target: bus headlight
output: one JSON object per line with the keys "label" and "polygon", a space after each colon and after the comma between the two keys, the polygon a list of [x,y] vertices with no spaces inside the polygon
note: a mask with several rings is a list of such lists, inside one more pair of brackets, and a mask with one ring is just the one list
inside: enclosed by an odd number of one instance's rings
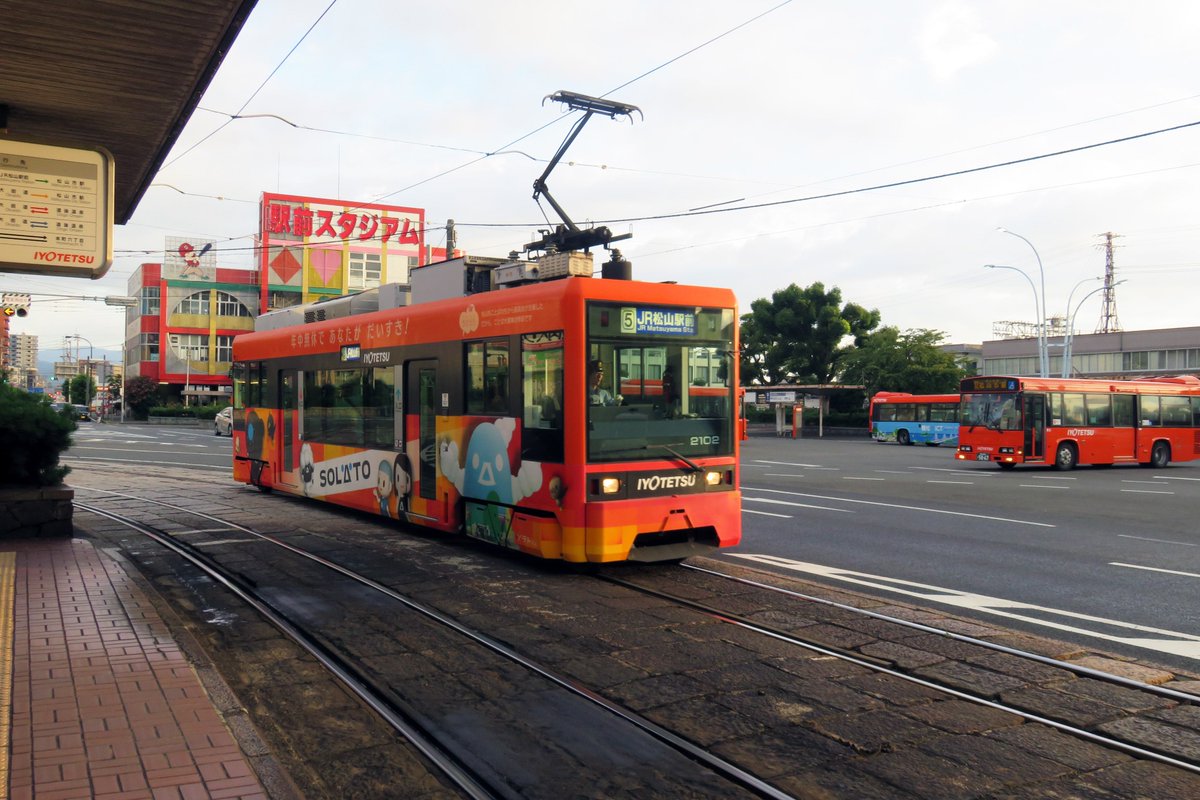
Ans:
{"label": "bus headlight", "polygon": [[720,485],[723,481],[722,473],[717,471],[710,471],[705,474],[705,481],[708,486],[715,486]]}
{"label": "bus headlight", "polygon": [[621,482],[619,478],[615,477],[607,477],[600,480],[601,494],[615,494],[619,492],[621,487]]}

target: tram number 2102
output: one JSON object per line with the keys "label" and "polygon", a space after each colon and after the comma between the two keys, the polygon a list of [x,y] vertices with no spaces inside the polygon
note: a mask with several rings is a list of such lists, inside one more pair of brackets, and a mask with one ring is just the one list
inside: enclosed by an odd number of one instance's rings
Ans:
{"label": "tram number 2102", "polygon": [[720,435],[701,435],[690,437],[690,444],[693,446],[710,446],[719,445],[720,441]]}

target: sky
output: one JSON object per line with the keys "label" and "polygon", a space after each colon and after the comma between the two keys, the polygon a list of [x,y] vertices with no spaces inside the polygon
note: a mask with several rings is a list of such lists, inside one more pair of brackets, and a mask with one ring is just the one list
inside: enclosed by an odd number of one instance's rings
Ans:
{"label": "sky", "polygon": [[[127,280],[140,263],[160,262],[166,236],[215,239],[219,266],[252,269],[259,195],[268,191],[425,208],[428,244],[444,245],[446,219],[456,220],[459,247],[474,255],[504,256],[559,220],[548,204],[533,201],[532,187],[577,117],[545,97],[561,89],[637,105],[633,119],[593,116],[546,181],[553,196],[575,222],[603,224],[634,237],[617,245],[639,279],[732,287],[743,311],[791,283],[840,288],[843,300],[880,310],[883,325],[941,330],[952,344],[989,341],[998,321],[1034,322],[1042,302],[1051,318],[1078,307],[1075,330],[1088,334],[1099,325],[1104,267],[1103,233],[1115,233],[1116,319],[1127,330],[1197,325],[1200,261],[1200,5],[1176,1],[866,0],[828,3],[811,0],[648,0],[395,3],[385,0],[260,0],[137,211],[114,235],[115,264],[102,280],[0,274],[0,290],[94,297],[127,293]],[[13,332],[38,334],[43,351],[62,346],[64,334],[85,335],[97,351],[121,349],[123,314],[97,301],[35,296],[31,316],[13,323]]]}

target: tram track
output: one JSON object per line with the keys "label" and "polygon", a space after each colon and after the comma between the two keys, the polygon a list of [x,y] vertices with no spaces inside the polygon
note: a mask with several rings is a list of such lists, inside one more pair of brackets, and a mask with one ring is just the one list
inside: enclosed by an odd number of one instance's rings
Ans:
{"label": "tram track", "polygon": [[[781,642],[785,642],[826,657],[833,658],[969,702],[1020,717],[1026,721],[1044,725],[1071,736],[1125,753],[1136,758],[1152,760],[1200,775],[1200,763],[1177,757],[1168,752],[1041,714],[978,692],[967,691],[887,663],[883,660],[812,637],[807,637],[753,620],[744,615],[630,579],[601,575],[601,580],[704,614]],[[684,564],[680,568],[703,575],[774,593],[806,603],[816,603],[867,619],[918,631],[1044,665],[1082,677],[1174,702],[1200,707],[1200,696],[1127,678],[1084,666],[923,624],[901,619],[703,567]]]}
{"label": "tram track", "polygon": [[[374,579],[550,667],[569,682],[647,718],[651,723],[726,760],[781,794],[766,795],[726,782],[718,795],[811,796],[816,786],[829,797],[902,796],[915,785],[926,787],[918,795],[956,797],[1004,787],[1018,797],[1069,771],[1084,785],[1106,785],[1113,765],[1162,769],[1162,786],[1199,786],[1192,752],[1156,754],[1135,736],[1108,742],[1102,730],[1076,740],[1056,725],[1023,724],[1057,713],[1037,695],[1026,696],[1023,716],[980,704],[981,713],[960,711],[967,699],[878,671],[894,662],[888,653],[830,633],[852,611],[726,580],[716,560],[680,566],[615,565],[598,570],[662,588],[676,582],[688,607],[629,587],[593,580],[576,570],[487,551],[468,540],[401,533],[370,518],[335,508],[309,506],[303,519],[289,518],[295,506],[288,498],[216,486],[159,500],[152,485],[128,482],[97,491],[99,506],[175,532],[204,552],[218,552],[241,576],[269,590],[280,581],[267,570],[280,556],[267,555],[250,532],[265,532]],[[800,648],[771,634],[812,624],[829,652]],[[135,536],[100,533],[145,566],[159,560]],[[436,670],[452,669],[464,659],[430,644],[413,654]],[[376,625],[389,641],[408,641],[420,634],[394,614]],[[480,665],[473,685],[511,687],[511,676],[495,666]],[[589,796],[622,796],[601,779],[578,791]],[[584,722],[569,732],[611,745],[615,736],[597,734]],[[931,646],[946,653],[945,665],[971,670],[971,657]],[[157,582],[186,607],[191,599],[173,588],[160,563]],[[641,785],[637,796],[704,796],[704,792],[653,791]],[[934,632],[908,628],[914,647],[924,650]],[[1002,765],[1019,751],[1028,762],[1015,774]],[[1134,698],[1117,721],[1140,723]],[[496,723],[489,730],[506,742],[521,735]],[[913,785],[912,763],[933,771]],[[268,724],[293,717],[270,706]],[[293,599],[311,611],[316,603],[295,590]],[[864,631],[893,623],[865,617]],[[727,624],[743,615],[760,630]],[[218,649],[222,643],[207,624],[205,636]],[[356,659],[375,647],[351,645]],[[1185,701],[1158,697],[1159,708]],[[946,640],[958,648],[974,648],[969,641]],[[1037,693],[1039,675],[1023,683]],[[1015,662],[1016,654],[986,651]],[[329,568],[303,559],[325,574]]]}
{"label": "tram track", "polygon": [[[216,525],[207,529],[187,528],[187,533],[211,533],[219,538],[235,531],[317,564],[336,575],[392,600],[430,623],[455,634],[524,670],[532,681],[549,685],[571,700],[547,699],[548,690],[544,684],[525,689],[519,696],[536,699],[541,706],[551,705],[571,717],[569,726],[590,732],[581,742],[597,738],[629,742],[615,754],[619,758],[635,754],[649,767],[646,778],[665,785],[651,787],[652,795],[705,797],[753,796],[784,800],[792,796],[744,769],[585,687],[578,681],[550,669],[486,634],[331,560],[234,521],[176,504],[116,491],[77,487],[109,498],[168,509]],[[395,685],[356,664],[353,656],[339,650],[328,634],[316,633],[275,606],[258,587],[260,581],[246,572],[244,563],[231,570],[194,542],[184,542],[161,528],[88,502],[76,502],[77,508],[117,523],[148,537],[200,569],[252,607],[318,661],[417,750],[463,794],[472,798],[561,796],[563,771],[551,769],[546,786],[536,779],[518,787],[509,782],[498,763],[482,763],[478,753],[463,752],[445,741],[447,731],[429,723],[433,713],[417,710],[411,700],[398,699]],[[530,755],[524,760],[532,764],[557,755],[550,750],[573,750],[570,744],[560,740],[545,752]],[[598,784],[599,775],[590,780],[580,773],[580,792]],[[574,753],[575,770],[586,774],[578,766],[587,755],[582,751]],[[601,759],[593,768],[601,772],[617,768]]]}

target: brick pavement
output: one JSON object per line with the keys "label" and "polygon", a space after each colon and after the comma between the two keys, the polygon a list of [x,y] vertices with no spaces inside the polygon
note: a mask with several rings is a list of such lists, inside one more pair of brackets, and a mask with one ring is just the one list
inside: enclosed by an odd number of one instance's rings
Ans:
{"label": "brick pavement", "polygon": [[6,795],[12,799],[73,800],[77,798],[179,800],[206,798],[267,799],[267,794],[186,657],[151,604],[119,563],[97,552],[90,542],[76,539],[0,541],[0,553],[15,554],[15,568],[1,569],[0,611],[11,614],[10,633],[0,643],[0,660],[12,670],[11,723],[6,713],[0,723],[12,744]]}

